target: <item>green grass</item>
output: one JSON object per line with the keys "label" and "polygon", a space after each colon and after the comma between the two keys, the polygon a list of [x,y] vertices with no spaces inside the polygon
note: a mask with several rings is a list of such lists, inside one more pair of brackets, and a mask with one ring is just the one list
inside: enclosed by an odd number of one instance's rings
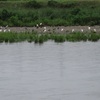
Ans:
{"label": "green grass", "polygon": [[55,0],[54,2],[50,2],[49,3],[47,2],[51,0],[36,0],[36,2],[33,1],[33,3],[28,0],[16,0],[18,1],[13,0],[7,1],[0,1],[0,25],[2,26],[6,26],[8,24],[10,26],[33,26],[37,24],[35,23],[39,23],[41,22],[45,25],[57,26],[62,25],[66,26],[77,25],[100,25],[100,1],[98,0],[97,1],[93,0],[92,1],[90,0],[86,1],[80,0],[70,0],[72,1],[66,0]]}
{"label": "green grass", "polygon": [[84,41],[90,41],[95,42],[99,40],[100,38],[100,34],[96,33],[83,33],[77,32],[68,34],[64,34],[50,33],[52,34],[44,33],[46,34],[42,33],[40,34],[33,32],[35,33],[15,33],[8,32],[4,33],[0,33],[0,43],[4,42],[7,43],[13,43],[27,41],[31,43],[31,42],[38,43],[42,43],[49,40],[52,40],[58,43],[60,42],[61,43],[67,41],[73,42]]}

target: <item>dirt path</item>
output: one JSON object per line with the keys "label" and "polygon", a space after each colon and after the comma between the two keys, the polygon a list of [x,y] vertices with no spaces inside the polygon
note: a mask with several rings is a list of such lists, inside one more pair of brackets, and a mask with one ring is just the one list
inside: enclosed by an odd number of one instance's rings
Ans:
{"label": "dirt path", "polygon": [[[48,26],[40,27],[36,28],[38,27],[9,27],[7,28],[11,30],[9,31],[16,32],[23,32],[27,31],[30,32],[35,31],[41,33],[46,32],[51,33],[49,32],[53,33],[51,32],[60,33],[68,33],[72,32],[72,30],[76,32],[78,32],[76,31],[83,32],[81,31],[86,32],[95,31],[96,29],[96,32],[100,32],[100,26],[91,26],[89,31],[89,26],[65,26],[67,27],[63,26],[52,27]],[[2,30],[6,29],[5,28],[4,26]],[[47,28],[45,29],[44,27],[45,27]]]}

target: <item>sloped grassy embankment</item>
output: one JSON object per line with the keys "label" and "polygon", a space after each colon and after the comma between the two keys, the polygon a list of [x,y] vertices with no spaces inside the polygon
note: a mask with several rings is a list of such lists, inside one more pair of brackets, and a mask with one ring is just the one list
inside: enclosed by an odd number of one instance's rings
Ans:
{"label": "sloped grassy embankment", "polygon": [[40,22],[44,24],[44,25],[53,26],[64,26],[81,25],[100,25],[100,1],[98,0],[97,1],[93,0],[92,1],[90,0],[85,1],[81,0],[46,0],[19,0],[15,1],[13,0],[11,1],[7,0],[3,1],[5,0],[1,1],[0,2],[0,26],[7,26],[5,25],[14,26],[33,26]]}

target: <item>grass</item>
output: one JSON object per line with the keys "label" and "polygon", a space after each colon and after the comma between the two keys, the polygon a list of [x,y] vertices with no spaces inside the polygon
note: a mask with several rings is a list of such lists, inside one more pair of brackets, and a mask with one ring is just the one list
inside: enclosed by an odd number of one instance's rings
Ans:
{"label": "grass", "polygon": [[64,34],[50,33],[52,34],[44,33],[46,34],[42,33],[40,34],[33,32],[35,33],[31,32],[33,33],[26,33],[28,32],[24,33],[17,33],[8,32],[4,33],[0,33],[0,43],[4,42],[7,43],[13,43],[18,42],[27,41],[31,43],[31,42],[38,43],[42,43],[49,40],[52,40],[56,42],[61,42],[59,43],[67,41],[73,42],[82,41],[90,41],[95,42],[99,40],[100,38],[100,34],[98,33],[85,33],[77,32],[68,34]]}
{"label": "grass", "polygon": [[[7,0],[9,1],[0,1],[0,25],[3,26],[9,25],[10,26],[33,26],[37,24],[35,23],[39,23],[41,22],[45,24],[43,25],[56,26],[62,26],[81,25],[100,25],[100,1],[98,0],[99,1],[91,0],[93,1],[87,0],[89,1],[77,0],[70,0],[72,1],[66,0],[54,0],[57,2],[49,2],[49,5],[48,2],[49,0],[48,1],[44,0],[36,0],[35,4],[33,1],[33,3],[29,0],[23,1],[25,0],[20,0],[16,1],[12,0],[11,1]],[[41,3],[42,2],[44,3]]]}

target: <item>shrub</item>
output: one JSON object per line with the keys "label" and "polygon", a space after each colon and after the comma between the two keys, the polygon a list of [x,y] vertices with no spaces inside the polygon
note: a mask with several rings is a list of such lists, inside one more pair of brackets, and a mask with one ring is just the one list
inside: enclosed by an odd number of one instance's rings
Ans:
{"label": "shrub", "polygon": [[76,3],[72,2],[66,2],[68,3],[64,4],[64,7],[69,8],[75,7],[76,5]]}
{"label": "shrub", "polygon": [[5,9],[3,9],[1,13],[1,19],[4,20],[8,19],[9,17],[9,12]]}
{"label": "shrub", "polygon": [[59,7],[61,4],[56,1],[52,0],[48,1],[48,4],[46,4],[50,7]]}
{"label": "shrub", "polygon": [[36,2],[38,1],[33,0],[28,2],[27,1],[26,7],[31,8],[40,8],[41,7],[40,3]]}
{"label": "shrub", "polygon": [[72,15],[77,15],[80,11],[80,9],[78,8],[74,8],[71,12]]}

